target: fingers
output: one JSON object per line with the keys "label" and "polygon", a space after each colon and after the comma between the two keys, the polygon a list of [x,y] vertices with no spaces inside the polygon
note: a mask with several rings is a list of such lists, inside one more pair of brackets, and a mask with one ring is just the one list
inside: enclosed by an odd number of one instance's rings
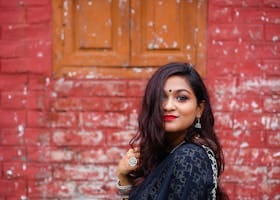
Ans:
{"label": "fingers", "polygon": [[[132,148],[128,150],[125,155],[120,161],[118,166],[118,170],[117,171],[121,174],[127,174],[132,171],[137,169],[139,163],[140,153],[140,149],[138,148]],[[134,156],[136,159],[136,161],[134,160],[133,159]],[[132,163],[136,163],[135,165]]]}
{"label": "fingers", "polygon": [[126,156],[127,160],[128,160],[133,157],[134,157],[138,160],[136,161],[139,161],[140,155],[140,153],[139,148],[136,148],[132,149],[132,148],[128,150]]}

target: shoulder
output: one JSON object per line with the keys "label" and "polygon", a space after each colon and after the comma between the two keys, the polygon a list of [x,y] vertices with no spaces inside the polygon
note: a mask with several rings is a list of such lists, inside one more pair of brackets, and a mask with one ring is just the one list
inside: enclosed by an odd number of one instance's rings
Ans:
{"label": "shoulder", "polygon": [[202,172],[203,171],[207,174],[211,173],[212,171],[211,166],[211,162],[209,158],[205,149],[201,146],[195,144],[189,143],[185,143],[173,152],[172,158],[174,165],[174,167],[178,170],[187,170],[191,173],[198,172],[198,171]]}
{"label": "shoulder", "polygon": [[195,157],[196,159],[200,158],[204,159],[208,157],[206,152],[204,148],[201,146],[191,143],[186,143],[182,145],[177,149],[173,152],[175,158],[176,157],[181,157],[179,158],[186,157],[191,158]]}
{"label": "shoulder", "polygon": [[174,191],[174,195],[179,194],[178,199],[188,199],[189,196],[194,197],[194,199],[207,199],[206,197],[210,195],[212,188],[214,188],[213,175],[210,158],[209,160],[207,153],[203,147],[198,145],[189,143],[185,143],[173,152],[172,159],[172,169],[170,169],[172,175],[171,186],[171,190]]}

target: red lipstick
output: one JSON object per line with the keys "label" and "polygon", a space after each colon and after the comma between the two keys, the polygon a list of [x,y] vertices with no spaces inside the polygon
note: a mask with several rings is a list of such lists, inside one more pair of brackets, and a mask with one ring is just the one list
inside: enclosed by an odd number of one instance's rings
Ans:
{"label": "red lipstick", "polygon": [[176,119],[177,117],[178,116],[170,115],[164,115],[164,121],[172,121]]}

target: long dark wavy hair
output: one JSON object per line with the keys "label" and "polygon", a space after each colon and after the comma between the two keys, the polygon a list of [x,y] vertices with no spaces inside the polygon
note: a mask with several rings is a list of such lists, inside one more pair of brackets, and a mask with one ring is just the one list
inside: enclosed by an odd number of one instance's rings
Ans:
{"label": "long dark wavy hair", "polygon": [[[202,126],[201,130],[194,127],[195,121],[193,123],[186,131],[185,140],[188,142],[200,145],[206,145],[214,152],[218,167],[218,177],[220,176],[224,168],[224,161],[221,146],[214,130],[214,118],[210,103],[209,96],[206,88],[201,77],[193,67],[191,64],[177,62],[167,64],[159,68],[154,74],[148,82],[145,91],[142,103],[142,107],[138,119],[139,128],[136,135],[130,142],[131,146],[140,146],[140,153],[139,166],[138,170],[134,171],[129,175],[136,185],[140,183],[150,174],[153,169],[157,167],[162,160],[168,155],[167,148],[169,145],[165,136],[163,115],[162,98],[164,95],[163,87],[167,79],[172,76],[177,75],[184,77],[192,89],[196,97],[198,105],[203,102],[204,104],[204,108],[200,120]],[[217,191],[217,199],[227,199],[226,195],[222,190],[219,183]]]}

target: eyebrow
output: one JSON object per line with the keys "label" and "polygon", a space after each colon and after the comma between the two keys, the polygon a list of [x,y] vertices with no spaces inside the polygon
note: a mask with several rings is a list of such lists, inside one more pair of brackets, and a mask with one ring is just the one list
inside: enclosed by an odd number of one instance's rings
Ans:
{"label": "eyebrow", "polygon": [[[172,92],[180,93],[178,92],[186,92],[190,94],[193,93],[189,90],[185,89],[181,89],[173,90],[171,88]],[[169,93],[169,91],[170,89],[166,90],[165,89],[165,93]]]}

